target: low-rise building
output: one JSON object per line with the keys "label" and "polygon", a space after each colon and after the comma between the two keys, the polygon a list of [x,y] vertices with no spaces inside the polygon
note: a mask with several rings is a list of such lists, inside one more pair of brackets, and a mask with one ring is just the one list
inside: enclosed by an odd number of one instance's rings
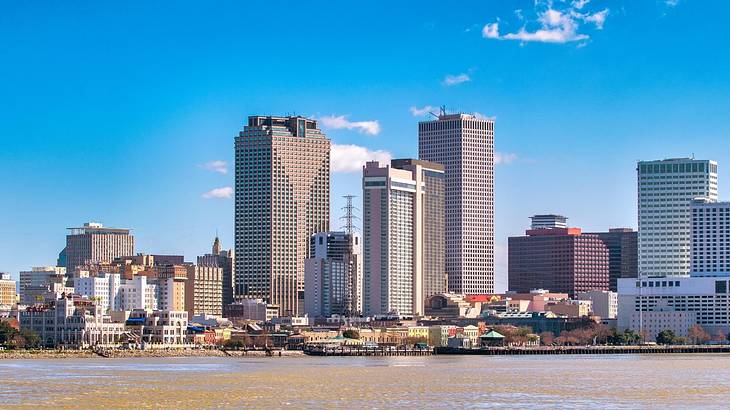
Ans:
{"label": "low-rise building", "polygon": [[592,303],[592,314],[603,319],[616,319],[618,312],[618,295],[616,292],[608,291],[590,291],[588,292],[580,292],[575,296],[579,300],[590,300]]}
{"label": "low-rise building", "polygon": [[444,293],[430,296],[425,300],[425,316],[436,317],[448,319],[465,318],[473,318],[478,317],[481,312],[481,308],[475,306],[466,300],[464,295]]}
{"label": "low-rise building", "polygon": [[631,329],[644,334],[649,339],[656,337],[655,330],[662,326],[672,330],[677,334],[685,333],[684,329],[695,324],[702,326],[711,334],[730,331],[730,276],[670,276],[650,277],[646,276],[638,278],[619,279],[618,325],[618,329]]}
{"label": "low-rise building", "polygon": [[279,306],[268,304],[264,301],[260,299],[242,299],[231,304],[224,306],[223,316],[232,320],[246,321],[248,320],[260,322],[268,322],[278,316]]}
{"label": "low-rise building", "polygon": [[[184,346],[188,344],[187,338],[188,318],[186,311],[151,310],[148,309],[136,309],[131,311],[126,321],[127,327],[138,337],[143,348],[152,347],[156,347],[153,345],[178,346]],[[145,346],[149,344],[153,346]]]}
{"label": "low-rise building", "polygon": [[592,310],[592,302],[589,300],[565,300],[551,303],[550,303],[545,306],[545,311],[553,313],[558,316],[571,317],[582,317],[589,316]]}
{"label": "low-rise building", "polygon": [[69,295],[55,301],[52,305],[36,306],[29,307],[24,311],[19,312],[21,329],[27,329],[37,334],[45,346],[83,348],[100,345],[109,346],[118,344],[121,337],[125,332],[124,323],[116,323],[103,313],[103,308],[90,299]]}

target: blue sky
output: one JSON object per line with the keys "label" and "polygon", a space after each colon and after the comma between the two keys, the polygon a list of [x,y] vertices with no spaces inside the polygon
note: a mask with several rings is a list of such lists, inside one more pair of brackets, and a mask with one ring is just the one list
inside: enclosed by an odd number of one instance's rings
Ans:
{"label": "blue sky", "polygon": [[594,230],[636,225],[635,160],[692,155],[719,161],[721,180],[730,145],[730,62],[728,2],[691,0],[563,1],[480,0],[459,3],[421,2],[299,2],[96,2],[4,2],[0,16],[0,188],[0,270],[14,273],[34,265],[52,264],[65,241],[65,228],[91,220],[135,230],[138,250],[151,253],[184,253],[189,260],[207,251],[217,229],[226,247],[233,244],[233,203],[225,188],[232,186],[233,139],[248,115],[293,113],[317,117],[339,151],[333,177],[333,219],[340,215],[341,194],[360,194],[358,165],[365,157],[416,157],[418,111],[431,105],[496,117],[496,148],[503,161],[496,168],[496,233],[499,285],[504,286],[506,237],[522,233],[532,213],[557,212],[569,216],[572,225]]}

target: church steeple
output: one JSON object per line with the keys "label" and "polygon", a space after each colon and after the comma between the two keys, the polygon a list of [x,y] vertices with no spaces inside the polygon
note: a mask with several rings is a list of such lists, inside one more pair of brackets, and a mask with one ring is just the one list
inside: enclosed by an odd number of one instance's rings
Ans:
{"label": "church steeple", "polygon": [[212,248],[212,253],[215,255],[219,255],[221,251],[221,246],[220,241],[216,232],[216,238],[215,236],[214,242]]}

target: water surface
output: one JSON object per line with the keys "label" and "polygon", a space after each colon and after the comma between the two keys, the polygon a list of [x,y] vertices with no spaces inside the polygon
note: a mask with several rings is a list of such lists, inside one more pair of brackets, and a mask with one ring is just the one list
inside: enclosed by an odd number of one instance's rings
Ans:
{"label": "water surface", "polygon": [[3,408],[19,407],[24,408],[235,408],[330,407],[392,408],[396,407],[425,408],[571,408],[727,408],[730,397],[730,355],[696,355],[539,356],[461,356],[342,358],[334,357],[252,358],[173,358],[0,360],[0,402]]}

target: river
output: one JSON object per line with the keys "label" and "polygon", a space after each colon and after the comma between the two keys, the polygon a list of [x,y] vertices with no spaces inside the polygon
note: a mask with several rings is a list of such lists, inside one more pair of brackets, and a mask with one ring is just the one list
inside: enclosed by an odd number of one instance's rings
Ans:
{"label": "river", "polygon": [[192,357],[184,358],[0,360],[0,402],[3,408],[207,408],[328,408],[339,407],[384,409],[397,407],[422,408],[576,408],[727,408],[730,397],[730,355],[689,355],[499,356],[370,357],[216,358]]}

